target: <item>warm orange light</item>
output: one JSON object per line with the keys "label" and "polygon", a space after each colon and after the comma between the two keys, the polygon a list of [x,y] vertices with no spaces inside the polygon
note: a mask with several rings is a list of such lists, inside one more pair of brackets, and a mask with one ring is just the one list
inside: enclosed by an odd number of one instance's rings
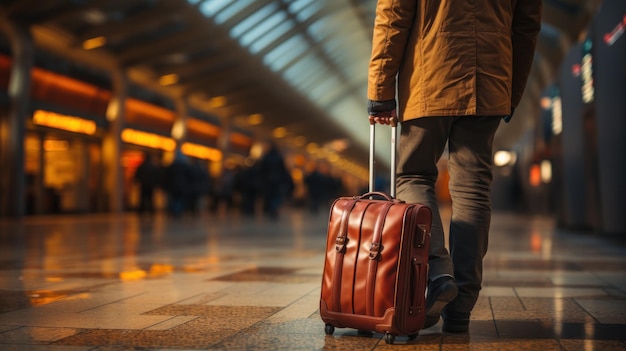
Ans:
{"label": "warm orange light", "polygon": [[193,132],[200,134],[204,136],[213,137],[213,138],[219,136],[220,128],[212,124],[198,119],[192,118],[188,118],[186,122],[187,122],[187,127],[188,131]]}
{"label": "warm orange light", "polygon": [[209,101],[209,106],[213,108],[217,108],[225,106],[227,102],[226,97],[222,96],[218,96],[218,97],[211,98]]}
{"label": "warm orange light", "polygon": [[531,234],[530,239],[531,240],[530,245],[533,252],[537,253],[541,252],[542,246],[542,238],[541,234],[537,231],[533,231]]}
{"label": "warm orange light", "polygon": [[230,134],[230,139],[231,143],[244,147],[250,147],[252,144],[252,139],[248,136],[241,133],[238,133],[234,132]]}
{"label": "warm orange light", "polygon": [[61,106],[70,107],[74,110],[88,113],[91,115],[105,115],[111,96],[111,92],[93,85],[65,76],[35,67],[32,70],[32,82],[31,95],[34,99],[50,103]]}
{"label": "warm orange light", "polygon": [[174,267],[172,265],[166,264],[153,264],[150,268],[149,275],[152,276],[158,276],[171,273],[174,271]]}
{"label": "warm orange light", "polygon": [[134,121],[139,117],[145,117],[154,118],[165,121],[169,122],[173,122],[175,119],[175,113],[168,109],[155,105],[136,99],[132,98],[128,98],[126,101],[126,114],[127,120]]}
{"label": "warm orange light", "polygon": [[263,115],[261,114],[253,114],[248,117],[248,124],[251,125],[260,125],[263,121]]}
{"label": "warm orange light", "polygon": [[312,154],[318,151],[319,147],[320,146],[316,143],[309,143],[308,145],[307,143],[306,150],[307,152]]}
{"label": "warm orange light", "polygon": [[51,140],[45,140],[43,144],[43,147],[45,151],[67,151],[69,148],[69,142],[65,140],[53,140],[49,139]]}
{"label": "warm orange light", "polygon": [[173,151],[176,146],[176,142],[171,138],[161,136],[156,134],[144,132],[132,129],[123,129],[121,136],[122,141],[133,144],[147,147],[157,149],[168,151]]}
{"label": "warm orange light", "polygon": [[96,122],[77,117],[65,115],[43,110],[36,110],[33,116],[33,123],[38,125],[56,128],[73,132],[91,135],[95,134],[96,130]]}
{"label": "warm orange light", "polygon": [[541,182],[541,169],[539,165],[535,164],[533,164],[530,169],[529,180],[530,185],[534,187],[540,186]]}
{"label": "warm orange light", "polygon": [[104,36],[97,36],[99,37],[92,38],[85,41],[84,41],[82,45],[85,50],[90,50],[101,47],[105,45],[107,40]]}
{"label": "warm orange light", "polygon": [[179,79],[179,76],[176,74],[169,74],[167,75],[161,76],[159,79],[159,84],[163,86],[165,86],[172,85],[177,83]]}
{"label": "warm orange light", "polygon": [[181,150],[184,154],[201,159],[204,159],[212,161],[220,161],[222,158],[222,153],[219,149],[212,148],[197,144],[187,142],[181,146]]}
{"label": "warm orange light", "polygon": [[302,169],[298,168],[293,168],[291,171],[291,175],[292,179],[296,182],[300,182],[303,181],[304,177],[304,175]]}
{"label": "warm orange light", "polygon": [[299,154],[294,157],[294,164],[297,166],[302,167],[306,164],[307,160],[306,157],[300,154]]}
{"label": "warm orange light", "polygon": [[283,138],[287,135],[288,132],[286,128],[284,127],[278,127],[274,129],[272,133],[274,137],[278,139]]}
{"label": "warm orange light", "polygon": [[143,270],[139,269],[135,269],[137,270],[127,271],[123,271],[119,273],[119,278],[124,281],[129,281],[142,279],[146,277],[147,276],[147,272]]}

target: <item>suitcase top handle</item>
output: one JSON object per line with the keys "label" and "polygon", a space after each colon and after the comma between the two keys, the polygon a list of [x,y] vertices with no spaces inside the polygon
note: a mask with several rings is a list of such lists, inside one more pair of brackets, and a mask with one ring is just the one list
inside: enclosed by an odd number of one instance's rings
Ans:
{"label": "suitcase top handle", "polygon": [[384,199],[385,200],[394,202],[399,203],[403,203],[406,201],[395,199],[389,195],[383,192],[371,191],[359,196],[354,196],[354,199],[364,199],[369,198],[371,199],[375,197],[379,197]]}

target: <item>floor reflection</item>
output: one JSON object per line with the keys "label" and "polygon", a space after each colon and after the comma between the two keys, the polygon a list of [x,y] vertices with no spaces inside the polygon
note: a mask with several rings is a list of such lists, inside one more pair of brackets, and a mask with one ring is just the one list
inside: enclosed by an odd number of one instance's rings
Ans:
{"label": "floor reflection", "polygon": [[[549,218],[527,217],[506,213],[494,213],[489,251],[485,259],[484,287],[472,317],[469,335],[442,334],[441,323],[421,332],[417,339],[396,338],[396,345],[386,345],[382,334],[363,336],[354,330],[337,328],[333,336],[326,336],[318,313],[320,284],[326,239],[326,217],[312,217],[298,210],[284,214],[279,221],[241,217],[234,214],[206,215],[175,220],[164,216],[138,218],[135,214],[45,217],[16,221],[0,221],[0,347],[9,350],[126,349],[209,350],[392,350],[556,350],[561,351],[626,350],[626,246],[590,233],[571,232],[556,228]],[[451,212],[443,208],[444,222]]]}

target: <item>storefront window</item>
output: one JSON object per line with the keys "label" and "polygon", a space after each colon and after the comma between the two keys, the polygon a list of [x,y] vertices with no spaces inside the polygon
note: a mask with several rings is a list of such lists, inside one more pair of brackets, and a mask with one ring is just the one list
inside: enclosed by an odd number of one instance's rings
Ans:
{"label": "storefront window", "polygon": [[72,138],[52,133],[28,134],[25,140],[25,169],[27,189],[27,213],[32,214],[57,213],[83,213],[96,211],[98,207],[98,192],[101,187],[100,170],[100,147],[96,144],[88,142],[79,138]]}

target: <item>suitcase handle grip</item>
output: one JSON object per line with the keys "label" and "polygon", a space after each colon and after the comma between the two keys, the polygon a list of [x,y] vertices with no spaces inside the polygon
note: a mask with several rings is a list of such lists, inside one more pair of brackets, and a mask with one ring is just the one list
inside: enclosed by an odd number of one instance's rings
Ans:
{"label": "suitcase handle grip", "polygon": [[356,196],[356,198],[360,199],[371,198],[375,196],[381,197],[386,200],[389,201],[395,202],[402,203],[403,201],[392,198],[391,196],[384,193],[382,192],[372,191],[364,194],[360,196]]}

